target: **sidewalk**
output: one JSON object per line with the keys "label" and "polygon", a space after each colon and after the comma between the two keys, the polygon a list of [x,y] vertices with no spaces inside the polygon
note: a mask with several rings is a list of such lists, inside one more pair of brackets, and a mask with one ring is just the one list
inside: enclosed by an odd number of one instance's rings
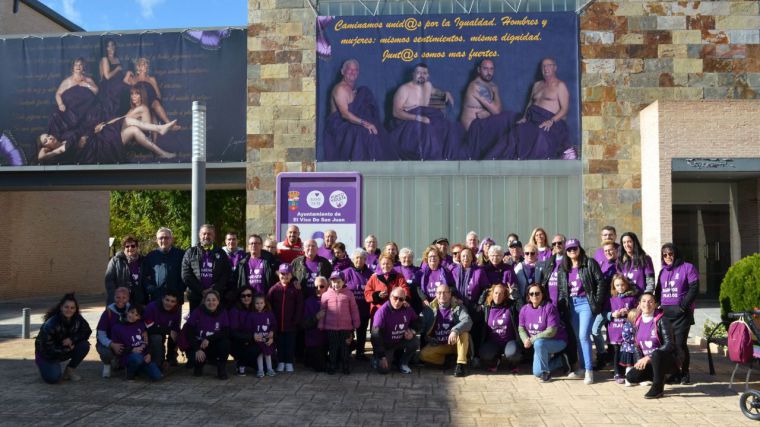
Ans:
{"label": "sidewalk", "polygon": [[[732,367],[724,356],[716,356],[717,376],[707,376],[706,354],[696,348],[692,348],[692,386],[666,386],[666,397],[656,400],[644,400],[645,387],[624,387],[613,382],[609,372],[596,373],[597,383],[588,387],[580,380],[558,379],[548,384],[540,384],[529,373],[530,366],[522,365],[519,376],[503,372],[489,374],[473,369],[465,379],[453,378],[452,372],[429,368],[415,368],[412,375],[393,374],[382,376],[369,371],[369,363],[354,363],[351,376],[314,374],[297,364],[295,374],[280,374],[274,378],[236,377],[221,382],[212,376],[212,368],[207,368],[204,378],[194,378],[184,367],[174,368],[163,382],[151,384],[142,379],[130,383],[119,378],[120,372],[110,379],[100,379],[101,366],[93,348],[78,372],[84,379],[80,382],[47,386],[40,379],[33,361],[33,340],[0,339],[0,424],[7,425],[180,425],[377,425],[401,426],[438,425],[472,426],[545,425],[549,426],[602,425],[712,425],[719,426],[758,425],[743,416],[738,406],[738,395],[726,387]],[[98,298],[83,311],[87,319],[96,321],[100,308]],[[10,303],[0,304],[0,317],[4,314]]]}

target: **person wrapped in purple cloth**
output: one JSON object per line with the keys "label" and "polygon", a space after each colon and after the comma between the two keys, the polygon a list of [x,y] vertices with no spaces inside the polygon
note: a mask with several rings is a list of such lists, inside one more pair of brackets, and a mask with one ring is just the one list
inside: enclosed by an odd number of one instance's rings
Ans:
{"label": "person wrapped in purple cloth", "polygon": [[564,120],[569,111],[569,92],[565,83],[556,76],[557,64],[553,58],[546,58],[541,61],[542,80],[534,83],[531,94],[531,99],[522,118],[518,120],[509,135],[509,145],[506,158],[511,159],[577,159],[577,152],[571,141],[568,127]]}
{"label": "person wrapped in purple cloth", "polygon": [[348,59],[343,64],[341,70],[342,79],[333,89],[331,97],[331,111],[327,119],[323,141],[325,161],[351,161],[392,160],[396,158],[393,151],[388,145],[387,133],[383,127],[380,118],[380,112],[374,96],[370,89],[365,86],[356,86],[359,76],[359,62],[355,59]]}
{"label": "person wrapped in purple cloth", "polygon": [[474,160],[503,159],[507,152],[507,134],[517,118],[515,113],[503,110],[498,86],[493,82],[495,68],[493,60],[483,59],[477,67],[477,75],[468,85],[463,102],[463,107],[460,120],[467,133],[467,141],[466,154],[460,157],[464,159],[470,158]]}
{"label": "person wrapped in purple cloth", "polygon": [[428,66],[424,63],[419,63],[414,68],[412,80],[400,86],[393,97],[393,128],[389,138],[396,146],[401,160],[442,160],[451,158],[461,151],[462,130],[461,125],[448,121],[441,109],[430,106],[431,96],[442,98],[446,104],[454,106],[454,99],[450,93],[434,87],[429,80],[429,73]]}
{"label": "person wrapped in purple cloth", "polygon": [[150,350],[148,346],[148,334],[146,325],[142,320],[144,309],[140,305],[129,307],[127,312],[125,321],[116,324],[113,329],[112,334],[114,343],[121,344],[125,350],[121,353],[120,360],[121,364],[126,367],[126,380],[134,380],[139,373],[145,372],[151,381],[158,381],[163,377],[159,368],[152,358]]}

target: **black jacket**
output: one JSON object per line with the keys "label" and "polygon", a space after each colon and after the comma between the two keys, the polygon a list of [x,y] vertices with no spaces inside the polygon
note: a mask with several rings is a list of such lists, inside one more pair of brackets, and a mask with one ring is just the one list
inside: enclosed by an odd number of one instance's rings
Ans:
{"label": "black jacket", "polygon": [[[609,294],[609,288],[605,281],[598,263],[592,258],[586,257],[580,264],[578,273],[588,300],[589,304],[594,315],[601,313],[604,304]],[[569,312],[569,305],[570,303],[568,279],[569,273],[560,266],[557,276],[558,280],[558,302],[557,306],[561,314]]]}
{"label": "black jacket", "polygon": [[545,288],[547,288],[550,276],[554,269],[555,262],[556,258],[556,254],[552,254],[552,255],[549,259],[536,263],[536,269],[534,275],[534,281],[541,284]]}
{"label": "black jacket", "polygon": [[[106,305],[113,303],[115,290],[120,287],[127,287],[130,291],[130,301],[133,305],[138,304],[142,305],[145,304],[145,294],[139,276],[137,280],[133,281],[129,267],[127,258],[123,251],[120,251],[109,261],[105,275],[105,288],[107,295],[107,300]],[[138,255],[137,263],[142,268],[143,259],[142,255]]]}
{"label": "black jacket", "polygon": [[[188,299],[191,301],[201,301],[203,288],[200,279],[200,266],[203,256],[203,249],[199,244],[188,249],[185,253],[182,262],[182,279],[188,290]],[[224,297],[227,291],[228,283],[231,272],[231,265],[228,257],[221,248],[215,246],[211,249],[212,271],[212,288],[218,291]]]}
{"label": "black jacket", "polygon": [[187,289],[182,279],[182,262],[184,255],[184,251],[176,247],[172,247],[167,254],[159,249],[150,252],[143,259],[141,270],[141,281],[143,289],[147,293],[148,300],[152,301],[161,299],[167,291],[171,290],[182,293]]}
{"label": "black jacket", "polygon": [[75,315],[70,321],[66,321],[60,314],[56,314],[46,321],[42,326],[35,340],[35,353],[48,361],[64,361],[70,358],[71,349],[63,346],[63,340],[68,338],[75,344],[88,340],[92,331],[87,321],[79,314]]}
{"label": "black jacket", "polygon": [[[304,254],[294,259],[291,264],[293,276],[299,284],[304,297],[310,296],[314,292],[309,292],[307,285],[309,277],[308,271],[306,267],[306,258]],[[318,264],[318,276],[322,276],[329,279],[329,277],[332,272],[332,267],[329,261],[323,257],[316,255],[315,260]]]}

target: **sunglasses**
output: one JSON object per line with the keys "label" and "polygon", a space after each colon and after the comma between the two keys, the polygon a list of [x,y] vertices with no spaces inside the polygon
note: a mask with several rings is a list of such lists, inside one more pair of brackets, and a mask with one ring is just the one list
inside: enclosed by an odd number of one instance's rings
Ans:
{"label": "sunglasses", "polygon": [[453,251],[452,254],[454,256],[458,255],[462,252],[458,251]]}
{"label": "sunglasses", "polygon": [[564,245],[563,244],[563,242],[552,242],[552,247],[556,247]]}
{"label": "sunglasses", "polygon": [[128,244],[123,246],[125,247],[123,248],[127,249],[131,248],[135,248],[138,246],[135,244]]}
{"label": "sunglasses", "polygon": [[572,247],[574,248],[570,248],[566,249],[568,253],[569,252],[575,252],[579,250],[577,247]]}
{"label": "sunglasses", "polygon": [[537,255],[536,254],[536,252],[532,252],[533,251],[529,252],[524,252],[524,255],[529,256]]}
{"label": "sunglasses", "polygon": [[674,256],[673,252],[668,252],[666,253],[662,253],[662,257],[664,258],[668,257],[666,258],[672,258]]}
{"label": "sunglasses", "polygon": [[325,289],[328,287],[324,285],[318,285],[320,286],[315,286],[319,289]]}
{"label": "sunglasses", "polygon": [[252,298],[253,295],[251,294],[241,294],[241,298]]}
{"label": "sunglasses", "polygon": [[540,292],[529,292],[528,295],[532,297],[535,296],[542,296],[542,293]]}

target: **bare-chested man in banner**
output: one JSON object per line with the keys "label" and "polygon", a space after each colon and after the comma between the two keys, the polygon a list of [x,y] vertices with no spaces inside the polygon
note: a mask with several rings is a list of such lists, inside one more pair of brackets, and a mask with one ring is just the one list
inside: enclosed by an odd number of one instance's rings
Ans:
{"label": "bare-chested man in banner", "polygon": [[507,111],[502,111],[502,104],[498,87],[493,81],[495,66],[493,60],[485,59],[477,66],[477,75],[468,85],[463,102],[463,108],[460,120],[467,133],[467,148],[468,156],[474,160],[493,159],[499,159],[504,158],[507,145],[506,135],[510,128],[514,124],[515,114]]}
{"label": "bare-chested man in banner", "polygon": [[394,128],[391,133],[391,138],[397,145],[401,160],[441,160],[450,158],[448,150],[460,144],[461,136],[454,125],[445,118],[442,110],[430,106],[431,97],[437,97],[443,99],[446,104],[454,106],[454,100],[451,93],[434,87],[429,80],[429,70],[427,64],[419,63],[414,68],[412,80],[400,86],[394,95],[393,104]]}
{"label": "bare-chested man in banner", "polygon": [[557,77],[557,62],[551,58],[546,58],[541,61],[541,70],[543,79],[534,83],[531,94],[531,100],[526,109],[524,117],[518,121],[514,131],[510,135],[510,141],[518,159],[555,159],[559,158],[570,159],[577,158],[577,153],[571,143],[567,125],[564,120],[569,110],[569,92],[566,84]]}
{"label": "bare-chested man in banner", "polygon": [[386,134],[380,123],[379,110],[373,94],[366,86],[357,87],[357,82],[359,78],[360,64],[356,59],[348,59],[343,64],[341,68],[342,79],[333,89],[331,96],[331,112],[326,122],[323,144],[324,150],[324,161],[360,161],[393,159],[387,153]]}

